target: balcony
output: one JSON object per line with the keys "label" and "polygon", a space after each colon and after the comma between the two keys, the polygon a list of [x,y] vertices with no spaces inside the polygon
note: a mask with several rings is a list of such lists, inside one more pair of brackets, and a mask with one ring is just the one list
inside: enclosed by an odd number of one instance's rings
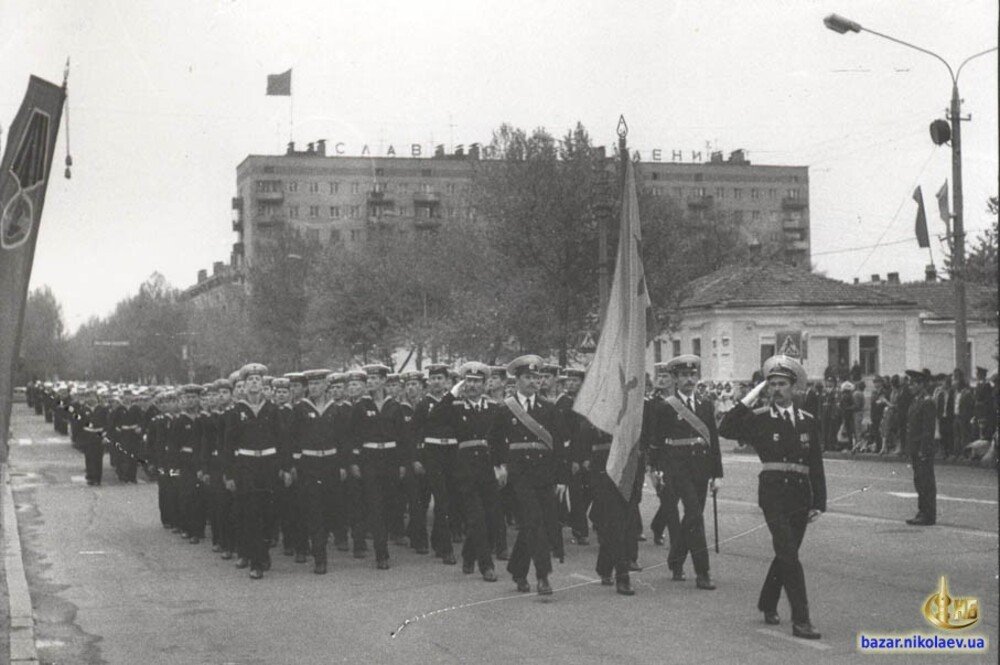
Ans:
{"label": "balcony", "polygon": [[254,218],[254,226],[258,228],[273,228],[285,224],[287,220],[284,216],[259,216]]}
{"label": "balcony", "polygon": [[688,199],[687,203],[688,209],[703,210],[713,207],[714,197],[709,195]]}
{"label": "balcony", "polygon": [[254,194],[255,199],[259,202],[272,202],[279,203],[284,200],[284,191],[269,192],[259,191]]}
{"label": "balcony", "polygon": [[808,208],[808,200],[803,197],[784,197],[782,200],[782,208],[788,210],[799,210]]}
{"label": "balcony", "polygon": [[808,240],[793,240],[789,241],[786,241],[785,246],[786,250],[791,250],[808,251],[810,246]]}
{"label": "balcony", "polygon": [[242,218],[237,218],[232,220],[232,230],[237,233],[243,233],[244,227]]}
{"label": "balcony", "polygon": [[806,219],[802,218],[782,218],[782,228],[787,231],[796,231],[808,228],[808,223]]}
{"label": "balcony", "polygon": [[440,204],[442,200],[442,195],[436,191],[429,191],[425,192],[417,192],[413,194],[413,203],[417,206],[435,206]]}
{"label": "balcony", "polygon": [[395,204],[394,199],[385,192],[377,190],[372,190],[367,193],[367,202],[370,207],[393,207]]}
{"label": "balcony", "polygon": [[243,199],[240,197],[232,197],[231,202],[232,210],[237,211],[243,211]]}

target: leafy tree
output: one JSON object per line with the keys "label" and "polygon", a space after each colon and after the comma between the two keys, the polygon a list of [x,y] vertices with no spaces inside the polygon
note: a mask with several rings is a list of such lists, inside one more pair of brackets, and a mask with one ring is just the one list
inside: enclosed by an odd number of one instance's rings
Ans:
{"label": "leafy tree", "polygon": [[62,307],[48,285],[37,288],[29,293],[26,306],[21,341],[18,382],[22,383],[28,379],[41,378],[52,378],[61,374],[63,370],[65,350],[64,326],[62,318]]}

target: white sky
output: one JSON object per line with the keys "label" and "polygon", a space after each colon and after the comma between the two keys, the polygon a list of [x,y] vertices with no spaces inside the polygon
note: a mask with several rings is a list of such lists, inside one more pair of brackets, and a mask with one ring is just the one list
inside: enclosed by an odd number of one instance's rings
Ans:
{"label": "white sky", "polygon": [[[982,0],[864,2],[843,0],[671,1],[388,2],[344,0],[315,2],[0,0],[0,123],[6,129],[20,103],[30,73],[59,83],[67,54],[72,57],[69,98],[74,178],[60,178],[66,135],[61,134],[37,248],[32,285],[50,284],[62,303],[70,330],[94,314],[104,314],[156,269],[181,288],[194,282],[197,270],[228,258],[231,242],[229,201],[235,190],[235,167],[247,154],[282,152],[288,135],[287,99],[264,96],[265,75],[294,68],[295,137],[300,145],[320,137],[355,145],[488,142],[492,130],[504,121],[529,128],[541,125],[560,135],[580,119],[600,143],[613,144],[618,114],[624,113],[630,126],[629,145],[640,150],[703,149],[707,140],[726,152],[745,147],[754,163],[809,165],[814,262],[819,269],[840,280],[897,270],[906,279],[920,279],[928,254],[913,242],[854,252],[817,254],[912,237],[915,206],[910,197],[917,183],[923,186],[931,233],[944,233],[933,195],[950,172],[950,150],[931,144],[926,126],[943,113],[951,94],[946,68],[930,57],[867,34],[838,35],[825,29],[820,19],[831,11],[937,52],[952,63],[997,44],[998,2]],[[997,57],[992,53],[967,66],[959,85],[973,122],[963,125],[966,225],[971,235],[986,225],[985,199],[998,191]],[[938,262],[942,244],[931,240]]]}

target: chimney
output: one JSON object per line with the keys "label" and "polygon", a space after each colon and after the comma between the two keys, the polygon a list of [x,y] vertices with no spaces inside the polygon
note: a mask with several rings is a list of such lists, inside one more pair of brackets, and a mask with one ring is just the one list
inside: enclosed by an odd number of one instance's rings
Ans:
{"label": "chimney", "polygon": [[860,278],[856,277],[854,277],[853,280],[853,284],[855,284],[856,285],[860,283]]}
{"label": "chimney", "polygon": [[309,154],[313,154],[314,152],[314,143],[310,141],[307,145],[307,151],[305,151]]}
{"label": "chimney", "polygon": [[220,261],[213,262],[213,276],[218,276],[223,272],[224,268],[224,262]]}
{"label": "chimney", "polygon": [[287,149],[286,154],[289,155],[293,155],[295,152],[295,142],[293,141],[289,141],[287,145]]}
{"label": "chimney", "polygon": [[746,153],[744,149],[737,149],[731,153],[729,158],[729,162],[733,164],[744,165],[749,163],[746,157]]}
{"label": "chimney", "polygon": [[460,145],[455,146],[454,152],[454,156],[459,157],[463,157],[465,154],[464,150],[464,146],[462,144],[458,144]]}
{"label": "chimney", "polygon": [[596,146],[594,149],[594,155],[596,160],[603,162],[606,158],[606,146]]}
{"label": "chimney", "polygon": [[931,283],[936,282],[937,278],[936,269],[934,264],[928,264],[925,269],[925,281]]}
{"label": "chimney", "polygon": [[207,269],[200,269],[197,274],[197,283],[204,283],[207,279]]}
{"label": "chimney", "polygon": [[443,144],[438,144],[435,148],[434,154],[434,158],[441,158],[445,157],[445,149]]}
{"label": "chimney", "polygon": [[316,151],[318,156],[325,157],[326,155],[326,139],[321,139],[316,142]]}
{"label": "chimney", "polygon": [[899,272],[888,272],[887,275],[887,283],[892,284],[896,284],[896,285],[900,284]]}
{"label": "chimney", "polygon": [[872,274],[871,277],[871,282],[874,283],[880,283],[881,279],[879,274]]}
{"label": "chimney", "polygon": [[480,156],[480,143],[472,143],[469,148],[469,158],[473,160],[479,160]]}
{"label": "chimney", "polygon": [[724,162],[723,151],[712,151],[710,157],[710,163],[716,164],[720,164]]}

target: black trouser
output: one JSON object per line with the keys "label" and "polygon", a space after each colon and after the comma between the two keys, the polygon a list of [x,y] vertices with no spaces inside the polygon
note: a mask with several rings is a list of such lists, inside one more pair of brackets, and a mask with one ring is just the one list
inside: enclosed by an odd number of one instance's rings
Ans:
{"label": "black trouser", "polygon": [[473,478],[460,478],[458,484],[460,495],[460,502],[464,513],[466,534],[462,550],[463,565],[477,563],[481,572],[494,569],[492,554],[495,539],[491,536],[496,532],[498,522],[502,524],[498,492],[499,488],[492,467]]}
{"label": "black trouser", "polygon": [[656,491],[659,501],[659,506],[651,523],[651,530],[655,536],[662,537],[665,528],[672,544],[676,538],[680,528],[680,516],[678,508],[678,498],[674,491],[672,484],[664,477]]}
{"label": "black trouser", "polygon": [[913,472],[914,486],[917,493],[918,515],[931,522],[936,522],[936,484],[933,454],[922,456],[918,454],[912,454],[911,461]]}
{"label": "black trouser", "polygon": [[344,499],[342,505],[344,517],[335,527],[334,532],[335,541],[346,543],[348,527],[350,529],[354,552],[363,552],[367,550],[365,535],[367,528],[367,512],[365,502],[363,480],[348,475],[344,483],[343,492]]}
{"label": "black trouser", "polygon": [[100,484],[102,479],[103,469],[103,443],[99,434],[90,434],[84,434],[83,449],[85,460],[85,478],[88,483]]}
{"label": "black trouser", "polygon": [[629,578],[629,560],[630,540],[633,544],[636,540],[630,536],[629,521],[630,507],[605,471],[592,471],[591,476],[591,484],[593,491],[593,506],[591,511],[597,533],[599,548],[596,567],[596,572],[602,577],[609,577],[613,573],[620,580]]}
{"label": "black trouser", "polygon": [[695,472],[687,465],[681,464],[669,466],[664,472],[664,483],[669,485],[673,494],[683,507],[683,515],[675,532],[670,532],[670,546],[668,556],[668,565],[672,570],[682,568],[690,552],[696,574],[700,576],[709,574],[709,557],[705,535],[703,514],[707,492],[708,478]]}
{"label": "black trouser", "polygon": [[170,475],[169,470],[164,469],[157,478],[158,490],[158,504],[161,522],[164,526],[177,527],[182,527],[178,506],[178,500],[177,485],[178,477]]}
{"label": "black trouser", "polygon": [[181,521],[180,525],[188,536],[204,538],[206,522],[205,499],[203,483],[197,478],[196,471],[193,467],[182,468],[178,481],[178,491],[181,510]]}
{"label": "black trouser", "polygon": [[508,525],[514,524],[517,520],[518,510],[516,501],[512,485],[508,484],[501,488],[499,492],[500,510],[500,520],[494,535],[494,541],[495,545],[494,550],[497,555],[508,550],[508,542],[507,531]]}
{"label": "black trouser", "polygon": [[557,527],[556,503],[553,484],[535,485],[515,474],[511,479],[514,493],[520,513],[520,527],[508,563],[507,570],[515,579],[526,578],[532,561],[534,562],[536,577],[540,579],[547,578],[552,569],[551,556],[551,535]]}
{"label": "black trouser", "polygon": [[237,490],[236,502],[240,520],[239,537],[240,541],[239,554],[249,559],[250,567],[256,570],[262,570],[269,557],[265,531],[269,516],[273,513],[274,491],[277,485],[277,462],[272,458],[240,458],[237,462],[234,471]]}
{"label": "black trouser", "polygon": [[945,456],[956,455],[960,452],[954,445],[954,422],[952,418],[939,418],[940,443],[941,448]]}
{"label": "black trouser", "polygon": [[[434,521],[430,541],[433,551],[441,557],[453,553],[452,535],[458,527],[456,516],[452,510],[453,496],[457,488],[455,476],[455,459],[457,451],[457,445],[425,444],[423,451],[423,464],[426,474],[426,482],[433,499]],[[411,520],[411,532],[421,544],[426,543],[427,504],[417,505]]]}
{"label": "black trouser", "polygon": [[772,537],[772,543],[775,554],[768,571],[759,596],[758,609],[764,612],[772,613],[777,611],[777,605],[783,586],[792,609],[792,623],[809,623],[809,614],[804,573],[798,554],[808,522],[808,508],[804,508],[788,511],[777,508],[764,508],[765,518]]}
{"label": "black trouser", "polygon": [[119,459],[120,479],[124,482],[136,482],[137,476],[138,463],[137,459],[139,452],[139,438],[137,434],[131,432],[121,437],[121,452]]}
{"label": "black trouser", "polygon": [[291,550],[298,554],[305,554],[307,550],[305,529],[301,507],[300,484],[297,482],[290,487],[286,487],[280,483],[275,487],[275,511],[278,517],[279,527],[283,547],[285,551]]}
{"label": "black trouser", "polygon": [[343,501],[344,489],[339,477],[339,469],[333,468],[317,473],[302,473],[301,468],[298,475],[300,510],[311,547],[311,553],[316,563],[325,563],[327,559],[327,544],[330,533],[336,531],[343,517],[341,507]]}
{"label": "black trouser", "polygon": [[[384,451],[366,450],[363,452],[362,475],[365,508],[367,512],[367,523],[373,539],[373,546],[377,560],[385,560],[389,559],[388,544],[388,524],[389,510],[396,500],[395,494],[399,486],[399,469],[401,465],[396,460],[395,451]],[[355,540],[355,550],[358,544]]]}
{"label": "black trouser", "polygon": [[208,488],[208,511],[212,534],[212,544],[218,546],[225,552],[232,552],[236,550],[233,504],[233,496],[222,484],[220,474],[220,480],[212,479],[212,483]]}
{"label": "black trouser", "polygon": [[585,538],[589,536],[588,514],[593,498],[589,475],[586,471],[581,469],[578,473],[572,475],[568,488],[571,505],[570,509],[569,522],[573,536],[577,538]]}

